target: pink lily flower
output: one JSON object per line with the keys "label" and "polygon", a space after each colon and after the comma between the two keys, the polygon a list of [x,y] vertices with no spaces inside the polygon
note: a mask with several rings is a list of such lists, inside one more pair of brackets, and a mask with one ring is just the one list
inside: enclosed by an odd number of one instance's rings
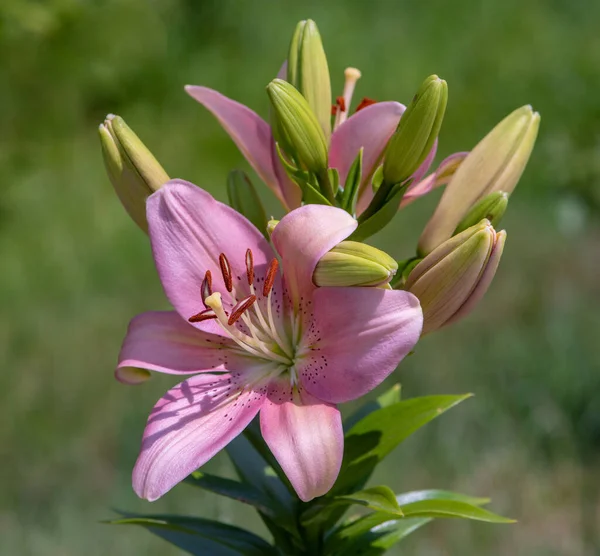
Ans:
{"label": "pink lily flower", "polygon": [[150,240],[159,276],[175,312],[147,312],[132,319],[120,354],[116,378],[131,385],[149,378],[148,370],[176,375],[193,375],[167,392],[156,404],[149,417],[132,479],[135,492],[142,498],[154,501],[219,452],[259,414],[263,437],[301,499],[306,501],[326,493],[336,480],[343,456],[343,435],[341,417],[336,405],[362,396],[382,382],[416,343],[422,330],[422,312],[417,298],[408,292],[370,288],[316,288],[311,279],[318,259],[353,232],[357,222],[342,209],[321,205],[308,205],[288,213],[271,234],[275,250],[247,219],[189,182],[174,179],[148,198],[147,211]]}
{"label": "pink lily flower", "polygon": [[[346,79],[343,96],[337,98],[335,123],[329,147],[329,167],[338,169],[341,185],[345,183],[349,170],[361,147],[363,148],[363,176],[357,204],[357,216],[365,210],[373,197],[370,179],[381,162],[388,142],[395,131],[405,109],[404,105],[394,101],[376,102],[365,99],[359,105],[356,112],[348,118],[349,109],[356,81],[361,75],[355,68],[348,68],[345,73]],[[301,206],[301,189],[289,178],[279,159],[270,125],[251,109],[207,87],[187,85],[185,91],[211,112],[231,137],[254,170],[281,202],[287,211]],[[468,153],[456,153],[445,159],[432,174],[424,178],[436,155],[437,141],[432,151],[412,177],[412,181],[399,207],[403,207],[429,192],[434,188],[447,183]],[[278,76],[285,79],[285,64]]]}

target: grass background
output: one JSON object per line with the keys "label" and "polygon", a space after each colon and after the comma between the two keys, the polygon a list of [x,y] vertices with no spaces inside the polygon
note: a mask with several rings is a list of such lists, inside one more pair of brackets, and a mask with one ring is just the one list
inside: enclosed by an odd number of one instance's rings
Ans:
{"label": "grass background", "polygon": [[[493,497],[493,509],[520,520],[513,527],[441,521],[412,535],[396,553],[423,556],[462,555],[592,556],[599,551],[600,382],[600,100],[600,4],[591,0],[377,1],[340,0],[292,2],[226,0],[4,0],[0,7],[0,551],[2,555],[101,556],[108,554],[174,555],[178,552],[142,530],[99,525],[115,507],[144,511],[187,511],[261,529],[247,509],[183,485],[152,506],[136,499],[130,488],[130,474],[148,410],[171,382],[161,376],[139,389],[116,384],[111,373],[128,320],[139,311],[168,307],[153,267],[147,238],[133,225],[115,197],[103,170],[96,128],[109,111],[123,116],[161,161],[171,176],[189,179],[223,199],[227,170],[247,164],[211,116],[182,92],[184,83],[209,85],[267,115],[265,85],[277,72],[296,21],[309,16],[317,21],[325,41],[335,91],[341,91],[344,68],[350,64],[363,70],[357,96],[408,101],[424,77],[435,71],[449,82],[450,102],[440,141],[440,156],[471,148],[493,125],[514,108],[530,102],[543,116],[537,148],[504,220],[509,236],[503,264],[487,297],[467,320],[424,339],[394,379],[402,381],[404,396],[473,391],[477,396],[426,428],[397,450],[375,478],[399,490],[440,487]],[[437,200],[434,195],[404,210],[375,242],[399,258],[408,256]],[[218,456],[207,466],[214,472],[231,473],[226,456]],[[281,210],[263,189],[268,209],[278,216]]]}

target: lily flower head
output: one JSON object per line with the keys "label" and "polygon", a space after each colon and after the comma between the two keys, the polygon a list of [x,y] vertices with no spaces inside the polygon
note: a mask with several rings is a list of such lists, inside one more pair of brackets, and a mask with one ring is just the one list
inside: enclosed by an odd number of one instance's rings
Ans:
{"label": "lily flower head", "polygon": [[422,312],[417,298],[410,292],[375,288],[315,287],[312,277],[319,259],[351,234],[358,224],[345,210],[323,205],[306,205],[285,215],[272,231],[271,240],[276,250],[246,218],[187,181],[172,180],[147,199],[147,217],[153,254],[160,279],[175,311],[143,313],[132,320],[121,351],[116,376],[122,382],[134,384],[149,378],[149,371],[191,376],[168,391],[155,406],[148,419],[139,456],[133,472],[133,486],[138,496],[154,501],[219,452],[260,413],[260,427],[265,440],[302,501],[326,494],[337,478],[343,455],[342,421],[336,404],[356,399],[380,384],[412,349],[422,332]]}

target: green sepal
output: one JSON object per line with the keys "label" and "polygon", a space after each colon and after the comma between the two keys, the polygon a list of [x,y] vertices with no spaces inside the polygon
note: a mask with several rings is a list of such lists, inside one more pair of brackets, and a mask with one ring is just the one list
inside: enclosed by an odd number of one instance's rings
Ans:
{"label": "green sepal", "polygon": [[350,167],[345,183],[340,205],[341,208],[347,211],[350,215],[355,216],[356,205],[361,183],[362,175],[363,158],[364,148],[361,147],[357,156]]}
{"label": "green sepal", "polygon": [[412,398],[372,412],[357,423],[345,434],[345,446],[343,462],[338,478],[331,491],[332,495],[341,495],[362,488],[377,465],[399,444],[422,426],[471,396],[470,394],[455,396],[447,395]]}
{"label": "green sepal", "polygon": [[208,554],[212,556],[275,556],[279,554],[278,550],[262,538],[242,528],[203,518],[171,515],[127,515],[126,517],[105,522],[114,525],[136,525],[141,526],[188,553],[197,556],[204,556]]}

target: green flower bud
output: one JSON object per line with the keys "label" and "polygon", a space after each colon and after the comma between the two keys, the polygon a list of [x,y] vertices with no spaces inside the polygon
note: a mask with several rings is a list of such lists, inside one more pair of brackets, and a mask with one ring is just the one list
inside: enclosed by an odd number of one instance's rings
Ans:
{"label": "green flower bud", "polygon": [[269,237],[270,238],[276,226],[279,222],[279,220],[273,219],[272,219],[267,222],[267,233]]}
{"label": "green flower bud", "polygon": [[404,288],[414,294],[420,301],[424,317],[423,334],[431,332],[445,325],[458,320],[470,312],[486,292],[496,272],[505,245],[506,231],[496,232],[487,219],[478,223],[443,243],[416,265],[409,275]]}
{"label": "green flower bud", "polygon": [[291,42],[288,56],[287,79],[305,98],[313,111],[322,129],[327,142],[331,134],[331,88],[329,71],[326,57],[318,29],[314,21],[306,20],[298,23]]}
{"label": "green flower bud", "polygon": [[447,186],[434,213],[423,232],[419,241],[418,252],[422,255],[429,253],[444,241],[451,237],[453,232],[477,202],[492,193],[501,191],[510,196],[523,172],[531,154],[539,130],[540,115],[529,106],[524,106],[514,111],[497,125],[468,155],[457,170]]}
{"label": "green flower bud", "polygon": [[488,195],[475,204],[472,208],[459,224],[453,235],[457,234],[476,224],[486,218],[492,226],[497,227],[501,220],[508,206],[508,193],[501,191],[497,191]]}
{"label": "green flower bud", "polygon": [[280,79],[275,79],[266,88],[277,120],[279,131],[285,135],[284,149],[287,143],[292,151],[287,153],[306,169],[318,175],[322,175],[327,170],[328,150],[326,140],[320,125],[305,98],[289,83]]}
{"label": "green flower bud", "polygon": [[227,181],[227,192],[230,206],[243,215],[257,228],[266,235],[267,232],[267,217],[264,208],[258,195],[252,183],[246,174],[240,170],[234,170],[229,173]]}
{"label": "green flower bud", "polygon": [[117,194],[123,205],[131,217],[141,229],[147,232],[146,209],[146,200],[148,196],[157,190],[170,179],[162,167],[133,131],[126,124],[119,116],[109,115],[99,127],[99,132],[106,170]]}
{"label": "green flower bud", "polygon": [[373,286],[385,286],[392,279],[398,268],[396,261],[384,252],[369,245],[352,241],[343,241],[322,257],[316,266],[313,276],[313,281],[317,286],[328,287]]}
{"label": "green flower bud", "polygon": [[399,126],[387,145],[383,166],[383,175],[385,183],[392,185],[403,182],[415,172],[425,159],[431,150],[440,130],[446,107],[448,95],[446,82],[436,75],[432,75],[426,79],[400,119]]}

